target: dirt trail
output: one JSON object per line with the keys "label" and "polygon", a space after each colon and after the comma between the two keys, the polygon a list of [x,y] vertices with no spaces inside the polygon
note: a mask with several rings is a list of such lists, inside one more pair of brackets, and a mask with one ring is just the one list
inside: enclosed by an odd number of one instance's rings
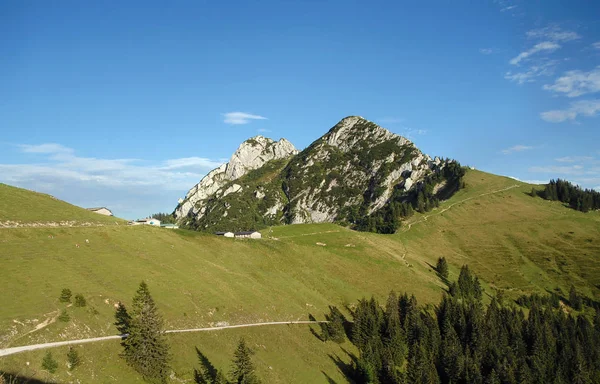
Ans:
{"label": "dirt trail", "polygon": [[408,224],[406,229],[402,232],[406,232],[411,229],[413,225],[423,222],[427,221],[428,218],[435,215],[439,215],[447,211],[456,205],[478,198],[485,196],[502,192],[521,186],[519,184],[515,184],[505,188],[488,192],[475,196],[453,203],[447,207],[446,207],[438,212],[433,213],[422,217],[422,219],[416,221]]}
{"label": "dirt trail", "polygon": [[[48,348],[58,347],[62,346],[80,344],[95,342],[118,339],[123,339],[127,335],[115,335],[109,336],[91,338],[57,342],[38,344],[1,349],[0,350],[0,356],[6,356],[22,352]],[[167,330],[166,333],[181,333],[192,332],[215,331],[227,329],[263,326],[276,325],[305,324],[314,324],[325,323],[328,321],[281,321],[279,322],[269,322],[245,324],[223,326],[203,328],[196,328],[176,330]]]}

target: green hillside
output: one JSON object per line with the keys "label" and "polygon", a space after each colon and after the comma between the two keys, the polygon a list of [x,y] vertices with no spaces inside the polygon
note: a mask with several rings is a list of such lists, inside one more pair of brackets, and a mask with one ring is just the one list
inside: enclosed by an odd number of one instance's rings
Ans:
{"label": "green hillside", "polygon": [[[456,279],[460,266],[467,263],[483,282],[486,293],[493,294],[496,287],[506,289],[508,297],[513,299],[524,293],[560,290],[566,295],[571,284],[588,296],[600,299],[600,213],[582,213],[529,195],[532,185],[472,170],[465,175],[466,188],[427,214],[416,214],[393,235],[357,232],[331,224],[279,226],[263,229],[263,240],[233,240],[189,231],[144,227],[109,226],[82,228],[34,228],[0,229],[0,291],[6,294],[0,307],[0,348],[29,344],[115,334],[112,315],[117,300],[129,305],[140,280],[145,280],[166,321],[166,329],[209,327],[221,322],[236,324],[270,321],[308,319],[310,313],[321,320],[331,304],[342,308],[365,296],[385,297],[390,290],[413,293],[421,303],[437,303],[445,287],[430,267],[443,255],[450,263],[451,279]],[[176,379],[192,379],[193,368],[198,367],[196,346],[219,368],[227,369],[238,336],[245,336],[254,350],[259,373],[265,382],[344,382],[339,363],[348,362],[354,346],[323,343],[310,333],[309,326],[298,325],[242,329],[169,336],[175,357],[172,365]],[[62,365],[54,376],[41,371],[40,363],[45,350],[0,357],[0,370],[62,382],[79,378],[82,382],[135,382],[140,379],[117,356],[120,350],[118,341],[78,346],[85,363],[69,375],[64,365],[66,349],[54,349]],[[26,199],[30,205],[15,209],[11,220],[51,221],[72,219],[62,205],[79,214],[93,214],[45,196],[1,185],[0,213]],[[63,287],[85,296],[89,306],[82,308],[68,307],[57,300]],[[64,307],[72,317],[68,324],[53,320]],[[28,334],[45,320],[50,324]]]}
{"label": "green hillside", "polygon": [[[90,225],[95,224],[113,225],[117,223],[124,224],[123,220],[112,217],[104,216],[70,204],[55,198],[49,195],[35,192],[15,187],[0,183],[0,224],[11,225],[19,224],[32,225]],[[11,224],[6,224],[9,220]]]}

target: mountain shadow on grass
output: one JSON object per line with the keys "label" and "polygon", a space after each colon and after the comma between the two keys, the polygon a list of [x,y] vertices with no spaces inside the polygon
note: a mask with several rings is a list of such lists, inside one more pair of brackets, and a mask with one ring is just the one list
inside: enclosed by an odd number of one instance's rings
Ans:
{"label": "mountain shadow on grass", "polygon": [[25,376],[12,372],[0,371],[0,382],[8,384],[55,384],[58,382],[50,381],[46,381],[39,379],[34,378]]}

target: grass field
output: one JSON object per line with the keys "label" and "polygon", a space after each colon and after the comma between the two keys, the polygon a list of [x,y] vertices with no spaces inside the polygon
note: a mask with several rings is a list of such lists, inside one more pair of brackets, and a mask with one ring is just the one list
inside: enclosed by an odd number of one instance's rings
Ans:
{"label": "grass field", "polygon": [[[112,305],[120,300],[128,305],[141,279],[147,282],[169,329],[212,326],[220,322],[235,324],[268,321],[308,319],[309,313],[321,320],[330,304],[343,307],[364,296],[385,297],[390,290],[414,293],[421,303],[437,303],[444,288],[431,267],[441,255],[451,263],[451,279],[455,279],[460,266],[466,263],[480,276],[488,293],[502,287],[513,299],[523,293],[560,289],[566,293],[572,283],[589,296],[600,298],[600,213],[583,214],[558,204],[529,196],[531,185],[477,171],[469,171],[465,178],[468,186],[429,214],[412,216],[395,236],[356,232],[331,224],[311,224],[265,228],[262,240],[234,240],[181,230],[116,225],[84,228],[17,228],[0,230],[0,291],[5,293],[0,310],[0,347],[13,346],[114,334]],[[350,345],[323,344],[303,325],[274,328],[263,327],[169,336],[174,350],[173,372],[177,379],[190,379],[197,364],[196,346],[218,367],[227,369],[237,339],[243,335],[255,350],[259,373],[265,382],[344,382],[339,368],[349,361]],[[136,377],[118,357],[119,343],[113,341],[77,346],[87,363],[69,375],[63,365],[54,376],[39,369],[43,350],[0,358],[0,369],[60,382],[79,379],[83,382],[135,382]],[[23,199],[29,192],[1,185],[0,219],[42,221],[67,220],[65,204],[45,195],[34,195],[40,199],[21,209],[13,209],[9,199]],[[52,321],[66,305],[57,301],[62,287],[84,295],[89,302],[86,308],[67,307],[71,322]],[[28,334],[47,319],[49,325]],[[66,355],[66,349],[55,349],[57,355]],[[36,210],[31,215],[24,210]]]}

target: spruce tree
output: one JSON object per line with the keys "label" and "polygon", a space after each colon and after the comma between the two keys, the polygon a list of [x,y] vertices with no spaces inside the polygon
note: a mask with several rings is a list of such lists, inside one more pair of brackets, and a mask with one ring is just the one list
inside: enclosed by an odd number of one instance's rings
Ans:
{"label": "spruce tree", "polygon": [[71,302],[71,298],[72,294],[71,290],[67,288],[63,288],[65,289],[62,289],[61,294],[59,298],[60,302]]}
{"label": "spruce tree", "polygon": [[238,346],[234,354],[232,369],[230,374],[232,382],[236,384],[256,384],[260,382],[256,376],[253,362],[251,360],[251,356],[253,353],[246,344],[245,340],[241,338],[238,344]]}
{"label": "spruce tree", "polygon": [[75,306],[78,307],[85,307],[87,303],[85,297],[81,294],[77,294],[75,297]]}
{"label": "spruce tree", "polygon": [[45,355],[42,361],[42,369],[43,369],[51,373],[55,373],[58,367],[58,362],[53,358],[52,354],[49,350]]}
{"label": "spruce tree", "polygon": [[68,365],[70,370],[72,370],[81,364],[81,360],[78,353],[77,352],[73,347],[70,347],[68,352],[67,355],[67,359]]}
{"label": "spruce tree", "polygon": [[346,335],[344,325],[346,321],[344,315],[340,312],[338,308],[334,306],[329,306],[330,313],[325,316],[328,323],[322,323],[322,336],[324,340],[329,340],[333,341],[337,343],[343,343]]}
{"label": "spruce tree", "polygon": [[155,302],[151,296],[146,283],[142,281],[133,299],[132,306],[132,314],[129,326],[129,333],[126,339],[122,343],[124,350],[122,355],[128,364],[133,368],[147,381],[153,383],[165,383],[169,368],[168,364],[169,360],[169,347],[166,341],[163,326],[163,318],[159,315]]}
{"label": "spruce tree", "polygon": [[448,264],[445,258],[446,257],[439,257],[436,266],[436,271],[442,280],[447,281],[449,275],[449,271]]}
{"label": "spruce tree", "polygon": [[574,286],[572,285],[570,289],[569,296],[569,301],[572,308],[578,311],[582,309],[582,301],[577,292]]}

